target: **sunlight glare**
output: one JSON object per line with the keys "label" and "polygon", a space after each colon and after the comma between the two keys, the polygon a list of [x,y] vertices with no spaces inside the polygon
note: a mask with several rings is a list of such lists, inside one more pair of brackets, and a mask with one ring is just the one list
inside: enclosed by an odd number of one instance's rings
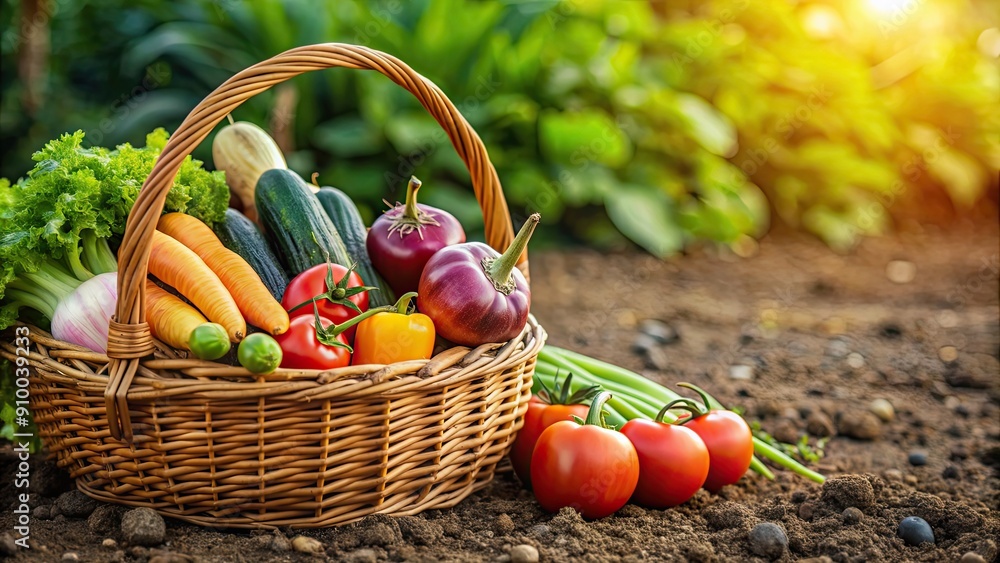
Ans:
{"label": "sunlight glare", "polygon": [[909,3],[916,1],[917,0],[867,0],[870,8],[875,12],[882,15],[887,15],[905,9]]}

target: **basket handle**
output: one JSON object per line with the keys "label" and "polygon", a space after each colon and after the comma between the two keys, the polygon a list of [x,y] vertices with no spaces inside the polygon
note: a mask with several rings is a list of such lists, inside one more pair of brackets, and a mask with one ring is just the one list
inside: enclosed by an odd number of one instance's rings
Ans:
{"label": "basket handle", "polygon": [[[252,66],[230,78],[197,105],[170,138],[145,182],[128,217],[122,244],[119,250],[118,295],[116,315],[110,324],[108,349],[109,363],[109,382],[105,392],[105,401],[112,437],[132,441],[132,432],[126,395],[138,369],[140,359],[153,352],[154,347],[145,317],[145,282],[153,232],[163,209],[166,196],[184,158],[205,139],[218,123],[246,100],[280,83],[305,72],[335,67],[378,71],[412,93],[444,129],[469,171],[473,187],[484,216],[486,242],[494,248],[502,252],[514,237],[508,209],[496,171],[480,138],[453,104],[438,87],[393,56],[366,47],[339,43],[328,43],[295,48]],[[527,252],[520,257],[518,264],[527,277]]]}

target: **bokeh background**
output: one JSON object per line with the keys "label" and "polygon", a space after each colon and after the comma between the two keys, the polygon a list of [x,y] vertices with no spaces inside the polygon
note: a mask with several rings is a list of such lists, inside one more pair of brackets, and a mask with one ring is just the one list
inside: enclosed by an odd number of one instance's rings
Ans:
{"label": "bokeh background", "polygon": [[[988,0],[814,0],[619,1],[313,0],[2,0],[1,175],[15,180],[31,168],[30,154],[61,133],[82,128],[93,145],[139,144],[155,126],[173,130],[200,99],[238,70],[292,47],[331,40],[361,44],[395,54],[443,88],[483,138],[503,182],[515,221],[536,210],[544,216],[537,245],[584,244],[612,250],[636,245],[664,257],[701,243],[752,254],[755,239],[777,228],[810,232],[838,251],[848,251],[864,236],[996,218],[1000,154],[1000,10]],[[278,141],[294,170],[351,193],[369,219],[402,194],[410,173],[424,180],[423,201],[452,210],[473,234],[482,226],[464,167],[435,123],[408,94],[378,74],[333,69],[301,76],[243,105],[232,117],[263,125]],[[211,167],[210,139],[194,153]]]}

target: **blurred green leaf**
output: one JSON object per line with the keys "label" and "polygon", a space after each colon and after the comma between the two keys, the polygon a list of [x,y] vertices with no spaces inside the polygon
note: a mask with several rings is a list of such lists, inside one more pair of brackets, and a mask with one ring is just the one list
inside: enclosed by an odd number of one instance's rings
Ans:
{"label": "blurred green leaf", "polygon": [[726,116],[720,113],[709,103],[696,95],[681,93],[677,95],[678,108],[687,119],[689,130],[695,140],[707,150],[719,156],[728,157],[734,156],[738,148],[736,131],[731,122]]}
{"label": "blurred green leaf", "polygon": [[547,158],[559,163],[580,166],[595,162],[611,166],[620,166],[629,159],[631,150],[630,142],[608,115],[596,109],[570,113],[564,112],[545,112],[540,116],[539,127],[542,153]]}
{"label": "blurred green leaf", "polygon": [[665,257],[675,253],[683,247],[684,240],[683,233],[677,224],[673,215],[671,202],[665,195],[658,191],[649,190],[642,186],[622,184],[605,198],[605,205],[609,216],[616,227],[626,236],[634,242],[656,256]]}

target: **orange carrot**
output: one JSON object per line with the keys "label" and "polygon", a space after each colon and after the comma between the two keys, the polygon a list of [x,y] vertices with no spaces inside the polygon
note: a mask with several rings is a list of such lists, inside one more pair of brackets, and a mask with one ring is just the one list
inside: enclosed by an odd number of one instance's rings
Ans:
{"label": "orange carrot", "polygon": [[194,251],[218,276],[236,302],[241,313],[249,323],[276,335],[283,333],[289,329],[289,315],[278,301],[276,301],[253,268],[239,255],[225,247],[211,229],[199,219],[182,213],[169,213],[161,217],[158,224],[158,229]]}
{"label": "orange carrot", "polygon": [[161,340],[172,347],[178,349],[190,350],[189,342],[191,334],[195,328],[208,321],[200,312],[176,296],[164,290],[148,279],[146,285],[146,317],[153,336]]}
{"label": "orange carrot", "polygon": [[240,342],[246,333],[246,323],[233,298],[219,278],[196,253],[171,237],[159,231],[154,231],[148,268],[150,273],[177,290],[196,306],[208,319],[223,326],[233,342]]}

